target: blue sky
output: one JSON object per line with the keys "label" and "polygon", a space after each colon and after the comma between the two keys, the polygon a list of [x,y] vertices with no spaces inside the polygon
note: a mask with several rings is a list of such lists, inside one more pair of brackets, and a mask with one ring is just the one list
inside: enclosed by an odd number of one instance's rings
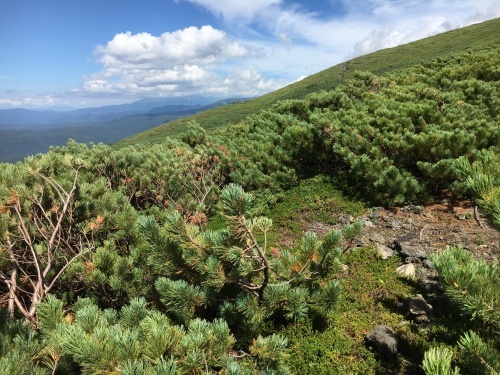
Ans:
{"label": "blue sky", "polygon": [[442,32],[500,16],[500,2],[496,0],[199,0],[151,0],[143,1],[121,0],[0,0],[0,108],[88,107],[129,102],[145,97],[190,95],[195,94],[226,97],[259,95],[272,91],[352,57],[416,40]]}

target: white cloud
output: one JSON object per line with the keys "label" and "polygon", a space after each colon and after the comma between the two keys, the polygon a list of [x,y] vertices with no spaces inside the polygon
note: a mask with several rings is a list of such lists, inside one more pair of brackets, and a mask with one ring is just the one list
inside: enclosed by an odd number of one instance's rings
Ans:
{"label": "white cloud", "polygon": [[350,7],[350,12],[361,19],[365,17],[362,28],[367,31],[363,38],[355,42],[352,51],[348,54],[349,58],[376,51],[380,49],[392,47],[435,35],[440,33],[498,17],[500,16],[500,3],[495,0],[410,0],[406,1],[374,0],[361,0],[360,12]]}
{"label": "white cloud", "polygon": [[294,3],[285,3],[280,0],[257,0],[242,2],[237,2],[233,0],[184,0],[202,6],[216,16],[223,19],[233,26],[236,19],[239,27],[246,25],[258,34],[260,31],[272,33],[277,41],[281,41],[285,46],[290,47],[293,41],[305,41],[309,43],[317,44],[323,47],[338,48],[344,46],[346,32],[352,37],[358,35],[359,31],[355,26],[357,21],[348,21],[335,18],[325,19],[315,12],[309,11],[304,7]]}
{"label": "white cloud", "polygon": [[5,106],[6,107],[18,107],[22,105],[23,104],[22,101],[8,98],[0,98],[0,108]]}
{"label": "white cloud", "polygon": [[187,0],[205,8],[217,16],[222,17],[225,21],[233,22],[237,20],[240,21],[250,22],[257,18],[261,17],[263,12],[268,12],[270,8],[278,7],[282,2],[282,0],[248,0],[244,1],[226,0]]}
{"label": "white cloud", "polygon": [[201,28],[193,27],[165,33],[158,37],[147,33],[132,34],[131,32],[117,34],[106,46],[98,46],[95,51],[99,61],[108,69],[116,68],[169,69],[189,61],[193,64],[207,64],[224,61],[231,58],[248,56],[251,52],[246,47],[230,39],[224,31],[215,29],[211,26],[202,26]]}
{"label": "white cloud", "polygon": [[0,108],[19,107],[41,107],[50,106],[56,104],[56,101],[53,95],[45,95],[47,96],[31,97],[26,97],[17,99],[7,98],[0,98]]}
{"label": "white cloud", "polygon": [[179,85],[183,85],[200,83],[211,78],[214,74],[196,65],[186,65],[176,66],[170,69],[153,69],[149,70],[145,69],[116,69],[112,71],[121,78],[116,81],[101,79],[90,79],[85,82],[84,87],[85,91],[91,93],[102,93],[115,94],[127,92],[139,94],[143,92],[145,93],[155,91],[171,91],[178,88]]}
{"label": "white cloud", "polygon": [[[191,27],[158,35],[126,32],[117,34],[108,42],[95,48],[94,55],[101,68],[98,72],[85,77],[81,87],[65,94],[55,92],[51,99],[45,95],[11,95],[6,99],[0,99],[0,106],[36,106],[56,100],[59,105],[79,105],[84,102],[88,105],[99,105],[131,101],[145,96],[197,94],[218,94],[226,96],[248,96],[259,95],[279,88],[355,56],[406,43],[442,32],[500,16],[500,2],[495,0],[337,0],[310,2],[303,0],[175,0],[193,3],[222,20],[223,30],[211,26]],[[3,82],[12,77],[0,76]],[[324,6],[324,12],[317,11]],[[314,4],[316,11],[310,9]]]}
{"label": "white cloud", "polygon": [[[256,0],[243,2],[231,0],[183,0],[200,6],[225,22],[228,29],[241,38],[237,40],[226,33],[211,26],[192,27],[156,36],[146,33],[133,34],[129,32],[118,34],[104,46],[98,46],[94,52],[104,69],[89,77],[84,85],[84,92],[117,95],[125,93],[138,96],[159,94],[174,95],[197,93],[219,93],[223,95],[258,95],[274,90],[336,64],[346,59],[406,43],[476,22],[500,16],[500,5],[493,0],[456,0],[336,0],[325,15],[308,10],[306,1]],[[342,14],[337,14],[332,10],[341,1],[343,9]]]}
{"label": "white cloud", "polygon": [[262,76],[260,72],[253,67],[249,67],[237,70],[228,75],[224,81],[225,91],[230,92],[238,92],[242,95],[247,96],[253,96],[258,95],[264,92],[268,92],[276,90],[284,86],[284,82],[282,81],[271,78],[267,79]]}
{"label": "white cloud", "polygon": [[[188,93],[219,92],[239,93],[231,90],[224,80],[228,69],[224,64],[240,66],[238,62],[245,58],[259,59],[265,54],[261,47],[255,48],[241,43],[231,38],[223,31],[215,29],[211,26],[204,26],[200,28],[192,27],[156,36],[146,33],[133,34],[130,32],[118,34],[104,46],[98,46],[95,50],[97,61],[101,63],[103,68],[97,73],[87,77],[82,89],[86,93],[117,95],[126,93],[134,95],[173,94],[179,95]],[[260,78],[255,77],[255,86],[264,88],[252,92],[261,93],[268,86],[263,85]]]}
{"label": "white cloud", "polygon": [[[466,0],[434,0],[426,3],[426,10],[422,10],[423,1],[416,1],[400,3],[398,7],[385,8],[381,6],[375,9],[377,14],[381,14],[383,19],[387,19],[385,23],[374,24],[374,28],[361,40],[355,43],[352,51],[347,57],[354,57],[373,52],[384,48],[388,48],[407,43],[431,36],[454,29],[495,18],[500,16],[500,4],[489,0],[483,0],[480,5],[479,2]],[[387,1],[378,1],[382,4]]]}
{"label": "white cloud", "polygon": [[444,17],[438,17],[432,16],[424,19],[420,19],[419,26],[408,24],[407,29],[399,28],[395,28],[391,29],[386,27],[371,31],[364,39],[355,44],[352,52],[348,57],[355,57],[376,51],[381,49],[388,48],[411,42],[456,28],[449,20]]}
{"label": "white cloud", "polygon": [[[239,18],[240,22],[247,22],[251,28],[257,27],[262,31],[271,33],[277,40],[281,40],[289,49],[294,44],[307,43],[311,45],[311,54],[315,48],[328,48],[334,51],[343,51],[343,57],[358,55],[416,40],[452,29],[465,26],[500,16],[500,3],[496,0],[344,0],[332,1],[332,9],[327,16],[306,10],[307,3],[303,1],[299,3],[265,0],[245,5],[229,0],[185,0],[202,6],[215,15],[227,20]],[[341,3],[343,10],[342,15],[336,15],[332,10]],[[243,16],[247,6],[253,7],[248,18]]]}

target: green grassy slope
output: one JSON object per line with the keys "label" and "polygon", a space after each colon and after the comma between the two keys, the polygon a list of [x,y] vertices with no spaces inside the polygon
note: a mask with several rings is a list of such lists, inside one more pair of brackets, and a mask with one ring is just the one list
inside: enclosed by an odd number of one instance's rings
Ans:
{"label": "green grassy slope", "polygon": [[[423,61],[461,51],[479,49],[485,46],[500,43],[500,18],[444,33],[404,45],[375,52],[371,54],[352,59],[347,64],[347,71],[344,75],[344,79],[349,78],[355,70],[369,71],[378,75],[413,65]],[[255,99],[241,103],[236,103],[206,111],[192,116],[172,121],[119,142],[116,146],[123,146],[136,143],[159,142],[168,136],[175,137],[185,131],[187,122],[194,120],[206,129],[210,130],[231,123],[237,122],[247,116],[269,107],[278,100],[291,99],[301,99],[313,92],[324,90],[333,90],[339,83],[339,76],[345,68],[345,64],[341,63],[276,91],[267,94]]]}

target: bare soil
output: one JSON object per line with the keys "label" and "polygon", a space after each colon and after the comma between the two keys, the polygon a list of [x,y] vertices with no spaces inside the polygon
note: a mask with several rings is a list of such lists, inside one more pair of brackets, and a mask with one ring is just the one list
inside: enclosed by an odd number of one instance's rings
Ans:
{"label": "bare soil", "polygon": [[[375,235],[383,241],[377,241],[387,246],[396,241],[409,241],[416,243],[430,253],[443,250],[448,246],[460,246],[473,252],[476,257],[490,261],[497,260],[500,254],[500,232],[491,226],[488,221],[474,205],[471,201],[464,200],[449,202],[442,204],[433,204],[425,206],[414,206],[396,207],[388,209],[380,208],[371,209],[366,213],[358,218],[364,222],[364,226],[360,243],[362,245],[370,243],[370,239]],[[327,225],[323,223],[315,222],[306,223],[306,229],[317,233],[320,238],[331,229],[353,221],[352,217],[339,213],[335,219],[338,225]]]}

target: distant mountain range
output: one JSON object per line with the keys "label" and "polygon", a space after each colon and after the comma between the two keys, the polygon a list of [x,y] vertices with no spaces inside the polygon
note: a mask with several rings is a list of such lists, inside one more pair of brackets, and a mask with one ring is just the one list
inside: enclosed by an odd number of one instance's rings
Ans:
{"label": "distant mountain range", "polygon": [[[190,97],[154,99],[143,99],[131,103],[90,108],[77,109],[66,111],[44,110],[33,110],[20,108],[0,110],[0,126],[7,124],[10,125],[25,125],[31,127],[38,127],[40,125],[48,125],[51,127],[58,124],[83,123],[107,121],[126,116],[149,113],[169,113],[197,109],[216,103],[220,100],[201,96],[192,96]],[[229,99],[237,101],[240,99]]]}
{"label": "distant mountain range", "polygon": [[199,96],[188,96],[190,97],[146,99],[127,104],[61,111],[49,110],[30,110],[21,108],[0,110],[0,162],[11,162],[20,161],[26,156],[48,151],[49,146],[58,146],[65,145],[70,138],[83,143],[95,142],[112,143],[172,120],[224,105],[248,100],[249,98],[229,98],[221,100],[214,98]]}

